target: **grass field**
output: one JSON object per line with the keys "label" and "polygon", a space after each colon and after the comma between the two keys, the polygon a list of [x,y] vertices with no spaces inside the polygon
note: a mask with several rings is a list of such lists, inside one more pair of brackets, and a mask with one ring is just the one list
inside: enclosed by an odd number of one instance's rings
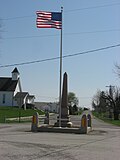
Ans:
{"label": "grass field", "polygon": [[120,126],[120,120],[115,120],[105,119],[106,118],[102,119],[103,121],[114,125]]}
{"label": "grass field", "polygon": [[98,114],[100,113],[93,112],[93,115],[98,118],[104,121],[105,122],[115,125],[120,126],[120,120],[116,120],[105,118],[106,117],[102,114]]}
{"label": "grass field", "polygon": [[0,123],[2,123],[6,122],[6,119],[9,118],[15,118],[24,117],[33,116],[34,113],[37,112],[41,115],[45,114],[44,113],[43,111],[39,110],[28,109],[26,110],[20,109],[16,107],[0,107]]}

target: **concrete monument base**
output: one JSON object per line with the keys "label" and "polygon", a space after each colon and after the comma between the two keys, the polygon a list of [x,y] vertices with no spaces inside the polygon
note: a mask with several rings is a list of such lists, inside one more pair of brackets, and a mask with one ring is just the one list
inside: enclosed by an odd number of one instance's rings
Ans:
{"label": "concrete monument base", "polygon": [[60,127],[67,127],[71,128],[72,126],[72,122],[70,122],[70,116],[66,116],[65,118],[61,118],[61,123],[59,121],[59,116],[56,118],[58,118],[57,122],[53,125],[56,127],[59,127],[60,124],[62,125]]}
{"label": "concrete monument base", "polygon": [[[92,131],[91,115],[89,113],[87,117],[86,114],[83,114],[82,118],[81,119],[81,126],[77,126],[73,125],[72,124],[69,119],[69,115],[67,121],[66,119],[62,119],[60,128],[59,125],[59,121],[57,121],[54,125],[47,124],[39,125],[39,115],[37,112],[34,116],[33,114],[31,129],[32,132],[49,132],[64,133],[71,133],[86,134],[90,132],[91,131]],[[58,119],[59,120],[59,116]],[[87,119],[88,118],[90,119]],[[66,121],[63,121],[64,120]]]}
{"label": "concrete monument base", "polygon": [[83,134],[87,134],[92,131],[92,128],[91,127],[83,128],[79,127],[81,128],[75,127],[74,126],[71,128],[67,127],[63,127],[59,128],[61,127],[56,127],[48,125],[44,125],[46,126],[39,126],[37,130],[37,132],[46,132],[61,133],[68,133]]}

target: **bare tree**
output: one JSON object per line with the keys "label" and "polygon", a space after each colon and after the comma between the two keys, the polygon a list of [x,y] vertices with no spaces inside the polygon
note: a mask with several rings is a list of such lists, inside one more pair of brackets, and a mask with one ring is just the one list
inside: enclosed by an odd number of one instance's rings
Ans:
{"label": "bare tree", "polygon": [[114,87],[110,85],[109,87],[109,91],[103,92],[105,91],[100,92],[99,90],[93,98],[92,105],[95,111],[99,113],[103,113],[107,111],[109,111],[109,118],[112,118],[112,112],[114,115],[114,120],[119,120],[120,108],[120,88],[116,87]]}
{"label": "bare tree", "polygon": [[98,90],[96,94],[94,96],[92,102],[92,106],[95,111],[99,113],[106,112],[108,106],[108,102],[107,101],[104,97],[105,96],[105,92],[103,91]]}
{"label": "bare tree", "polygon": [[116,87],[114,87],[110,86],[109,92],[105,92],[107,93],[102,97],[105,99],[109,102],[109,110],[111,114],[111,110],[113,110],[114,118],[114,120],[119,120],[120,106],[120,88]]}
{"label": "bare tree", "polygon": [[115,67],[115,71],[119,78],[120,78],[120,64],[119,66],[116,62]]}

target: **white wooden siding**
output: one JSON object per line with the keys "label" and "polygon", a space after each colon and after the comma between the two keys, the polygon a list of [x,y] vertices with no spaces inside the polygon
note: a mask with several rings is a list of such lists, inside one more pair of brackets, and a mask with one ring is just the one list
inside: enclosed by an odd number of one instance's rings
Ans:
{"label": "white wooden siding", "polygon": [[[13,102],[14,104],[13,99],[13,92],[10,92],[0,91],[0,106],[13,106]],[[3,103],[3,95],[5,95],[5,103]]]}

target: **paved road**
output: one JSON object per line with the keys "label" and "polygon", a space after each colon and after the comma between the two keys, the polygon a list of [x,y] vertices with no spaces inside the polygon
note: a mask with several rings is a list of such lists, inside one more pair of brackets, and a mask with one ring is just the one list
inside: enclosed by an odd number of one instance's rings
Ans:
{"label": "paved road", "polygon": [[[54,133],[34,133],[30,132],[31,124],[4,124],[0,124],[0,160],[119,160],[120,158],[120,127],[116,127],[102,122],[95,119],[93,119],[93,132],[87,135],[72,134]],[[72,120],[79,120],[79,117],[73,115]]]}

